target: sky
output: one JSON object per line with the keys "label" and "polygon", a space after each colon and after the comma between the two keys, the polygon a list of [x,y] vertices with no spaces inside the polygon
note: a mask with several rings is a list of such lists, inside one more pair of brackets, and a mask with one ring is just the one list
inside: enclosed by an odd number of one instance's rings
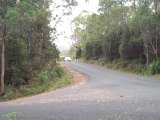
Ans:
{"label": "sky", "polygon": [[[87,10],[89,14],[93,13],[97,13],[98,7],[98,1],[100,0],[89,0],[89,2],[84,2],[87,0],[77,0],[78,4],[78,6],[74,7],[72,10],[72,14],[68,16],[63,16],[61,20],[63,22],[58,23],[56,28],[57,30],[57,34],[60,34],[54,42],[60,51],[67,50],[72,46],[72,43],[71,36],[73,33],[73,28],[71,24],[72,20],[77,16],[81,14],[85,9],[86,12]],[[52,10],[52,9],[54,5],[51,5],[52,15],[54,16],[55,14],[54,13],[58,14],[58,16],[62,16],[63,12],[63,9],[66,13],[66,10],[65,10],[62,8]],[[57,0],[56,4],[62,5],[65,2],[61,2],[64,0]],[[55,24],[55,20],[52,19],[51,24],[52,28],[56,23]]]}

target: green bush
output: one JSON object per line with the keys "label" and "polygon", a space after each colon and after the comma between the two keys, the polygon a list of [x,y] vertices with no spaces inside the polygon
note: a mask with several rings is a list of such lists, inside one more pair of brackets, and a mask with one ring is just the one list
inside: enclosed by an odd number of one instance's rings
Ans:
{"label": "green bush", "polygon": [[101,41],[95,41],[93,42],[92,43],[92,48],[93,46],[92,50],[92,54],[94,58],[94,59],[98,59],[103,56],[103,52],[102,45]]}
{"label": "green bush", "polygon": [[129,64],[128,61],[118,60],[120,61],[113,61],[113,65],[116,65],[120,68],[126,68],[128,65]]}
{"label": "green bush", "polygon": [[17,93],[17,89],[15,87],[9,86],[6,90],[4,96],[2,96],[2,99],[7,100],[13,99],[13,98],[16,94]]}
{"label": "green bush", "polygon": [[1,119],[0,117],[0,120],[18,120],[19,118],[19,113],[15,112],[13,112],[5,114],[3,118]]}
{"label": "green bush", "polygon": [[25,96],[32,95],[44,92],[47,88],[46,85],[38,86],[35,85],[35,86],[23,88],[22,90]]}
{"label": "green bush", "polygon": [[93,45],[92,47],[92,42],[87,42],[85,46],[85,52],[84,56],[86,60],[88,60],[92,58],[93,57],[92,53]]}
{"label": "green bush", "polygon": [[[146,71],[146,66],[138,62],[140,60],[129,61],[125,61],[121,59],[117,60],[115,60],[111,63],[110,67],[111,66],[110,68],[117,69],[121,69],[121,70],[133,72],[138,73],[142,73]],[[107,66],[109,64],[108,62]]]}
{"label": "green bush", "polygon": [[59,67],[55,67],[55,68],[44,69],[39,73],[38,74],[36,78],[38,82],[38,83],[42,84],[49,83],[46,81],[53,81],[57,79],[55,78],[60,78],[64,75],[64,71],[63,68]]}
{"label": "green bush", "polygon": [[150,64],[148,69],[150,74],[154,75],[155,74],[159,74],[160,72],[160,60],[158,60],[156,61],[151,64]]}
{"label": "green bush", "polygon": [[[33,81],[28,85],[23,85],[19,87],[15,87],[15,84],[11,85],[7,87],[6,88],[4,96],[0,97],[0,101],[7,100],[9,100],[20,97],[25,96],[33,95],[41,93],[63,87],[70,84],[74,82],[72,77],[67,74],[66,74],[65,70],[61,67],[59,66],[55,66],[57,67],[51,68],[53,67],[49,68],[48,67],[43,69],[38,72],[36,72]],[[18,82],[21,80],[17,80]]]}
{"label": "green bush", "polygon": [[76,59],[77,59],[81,58],[82,54],[82,50],[80,46],[76,51]]}
{"label": "green bush", "polygon": [[65,73],[63,68],[61,67],[56,67],[55,69],[55,73],[56,72],[58,76],[56,76],[60,78],[63,77]]}
{"label": "green bush", "polygon": [[73,83],[74,82],[72,77],[67,75],[66,75],[64,76],[63,77],[63,78],[55,83],[53,87],[51,87],[55,89],[60,88]]}
{"label": "green bush", "polygon": [[103,56],[103,52],[102,43],[101,41],[93,41],[91,42],[87,42],[85,45],[85,55],[84,55],[86,59],[86,60],[93,59],[98,59]]}

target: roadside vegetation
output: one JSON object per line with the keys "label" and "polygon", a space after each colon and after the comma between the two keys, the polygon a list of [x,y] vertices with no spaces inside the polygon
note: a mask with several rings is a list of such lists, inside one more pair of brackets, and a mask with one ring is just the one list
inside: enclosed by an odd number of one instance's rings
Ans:
{"label": "roadside vegetation", "polygon": [[[60,53],[55,44],[54,41],[57,35],[56,26],[59,23],[62,16],[59,17],[56,12],[51,13],[50,7],[52,3],[52,9],[53,11],[60,8],[60,7],[67,8],[67,12],[69,12],[68,7],[70,7],[70,1],[64,1],[63,0],[64,4],[68,4],[68,6],[58,5],[51,0],[1,0],[0,3],[0,55],[0,69],[1,67],[0,74],[1,78],[0,83],[0,100],[8,100],[16,98],[40,93],[62,87],[69,84],[73,82],[71,78],[67,75],[63,68],[57,65],[57,59],[59,59],[59,53]],[[55,26],[50,26],[51,20],[55,23]],[[48,67],[51,61],[52,67]]]}
{"label": "roadside vegetation", "polygon": [[49,91],[58,89],[71,84],[75,82],[74,81],[71,75],[69,75],[65,69],[59,65],[51,65],[51,62],[50,64],[46,66],[40,70],[35,72],[32,78],[32,80],[30,80],[28,84],[19,86],[7,86],[5,90],[5,94],[1,97],[0,96],[0,101],[5,101],[14,99],[19,98],[26,97],[24,96],[29,96],[42,93],[44,92],[48,92]]}
{"label": "roadside vegetation", "polygon": [[141,74],[154,75],[160,73],[160,21],[160,2],[157,0],[100,0],[99,3],[100,6],[99,11],[97,14],[86,15],[82,15],[75,18],[73,22],[74,22],[75,26],[73,37],[75,41],[74,46],[70,51],[71,54],[74,55],[75,59],[83,59],[83,60],[105,65],[109,68],[115,69],[119,69],[136,73]]}
{"label": "roadside vegetation", "polygon": [[1,119],[0,117],[0,120],[19,120],[19,113],[13,112],[5,114]]}
{"label": "roadside vegetation", "polygon": [[0,24],[2,28],[0,31],[0,38],[1,42],[0,47],[5,49],[0,50],[1,54],[1,79],[0,90],[1,88],[0,94],[4,98],[7,89],[5,87],[10,88],[10,91],[16,87],[20,87],[20,86],[29,84],[31,82],[33,73],[41,69],[51,60],[56,64],[56,60],[59,56],[59,52],[56,47],[55,44],[51,43],[51,36],[52,28],[49,26],[50,22],[51,13],[48,9],[49,5],[50,5],[50,1],[38,0],[21,0],[23,1],[15,0],[2,0],[0,3]]}
{"label": "roadside vegetation", "polygon": [[159,73],[155,74],[152,74],[150,70],[149,69],[151,68],[147,68],[147,66],[139,64],[133,63],[128,63],[120,61],[106,62],[102,59],[96,60],[91,60],[79,59],[79,61],[84,62],[90,64],[98,65],[103,67],[109,69],[120,71],[128,73],[135,74],[142,76],[147,76],[155,78],[159,78],[158,79],[160,78],[160,74]]}

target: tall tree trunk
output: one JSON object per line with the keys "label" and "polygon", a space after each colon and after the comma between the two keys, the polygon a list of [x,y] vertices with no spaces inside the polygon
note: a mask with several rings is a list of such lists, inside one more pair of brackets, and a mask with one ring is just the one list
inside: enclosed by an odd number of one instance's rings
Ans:
{"label": "tall tree trunk", "polygon": [[108,59],[112,60],[111,57],[112,59],[112,54],[111,50],[112,42],[109,36],[109,56],[110,58]]}
{"label": "tall tree trunk", "polygon": [[149,50],[147,46],[146,49],[146,53],[147,63],[147,67],[149,64]]}
{"label": "tall tree trunk", "polygon": [[158,0],[154,0],[154,6],[155,12],[157,15],[158,11]]}
{"label": "tall tree trunk", "polygon": [[155,46],[156,52],[155,50],[156,54],[155,52],[156,56],[156,60],[158,57],[158,38],[156,34],[156,48]]}
{"label": "tall tree trunk", "polygon": [[2,46],[1,61],[1,90],[0,94],[2,95],[4,92],[4,83],[5,69],[5,46],[7,45],[5,45],[7,38],[7,31],[6,20],[6,16],[7,4],[7,0],[2,0],[1,4],[1,8],[2,7],[4,11],[1,17],[2,17],[3,24],[2,25]]}
{"label": "tall tree trunk", "polygon": [[135,12],[136,9],[136,0],[133,0],[133,6]]}

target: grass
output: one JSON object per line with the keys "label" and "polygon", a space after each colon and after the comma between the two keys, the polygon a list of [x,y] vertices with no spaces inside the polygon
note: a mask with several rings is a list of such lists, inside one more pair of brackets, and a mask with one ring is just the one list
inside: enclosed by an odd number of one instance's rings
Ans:
{"label": "grass", "polygon": [[107,120],[114,120],[112,118],[108,118]]}
{"label": "grass", "polygon": [[5,114],[1,119],[0,117],[0,120],[19,120],[19,114],[16,112],[13,112]]}
{"label": "grass", "polygon": [[31,83],[27,85],[21,86],[17,88],[13,86],[8,86],[5,91],[5,95],[1,97],[0,96],[0,101],[6,101],[10,100],[27,96],[30,96],[54,90],[67,86],[73,83],[74,83],[74,81],[72,77],[64,70],[65,69],[59,66],[55,66],[57,67],[46,67],[41,70],[37,73],[36,74],[33,79]]}
{"label": "grass", "polygon": [[153,79],[154,78],[160,79],[160,74],[155,74],[157,75],[153,75]]}

